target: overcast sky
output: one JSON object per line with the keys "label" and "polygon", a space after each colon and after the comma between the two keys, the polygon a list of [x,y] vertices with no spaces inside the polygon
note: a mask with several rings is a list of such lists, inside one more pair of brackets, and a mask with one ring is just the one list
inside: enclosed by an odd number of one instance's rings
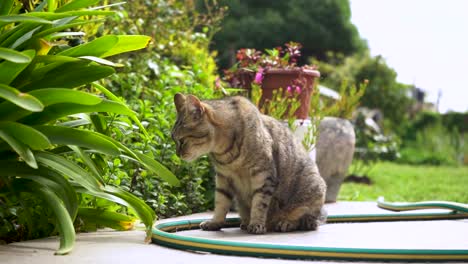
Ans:
{"label": "overcast sky", "polygon": [[352,21],[357,27],[361,36],[367,40],[372,55],[382,55],[389,66],[396,70],[399,82],[415,85],[428,93],[427,100],[435,103],[440,89],[441,95],[439,108],[442,113],[450,110],[462,112],[468,111],[468,0],[351,0]]}

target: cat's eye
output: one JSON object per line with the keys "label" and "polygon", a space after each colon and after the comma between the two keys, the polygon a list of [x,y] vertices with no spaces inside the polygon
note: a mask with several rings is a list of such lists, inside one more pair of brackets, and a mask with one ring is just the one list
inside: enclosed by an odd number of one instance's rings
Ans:
{"label": "cat's eye", "polygon": [[200,119],[201,117],[201,111],[198,109],[196,109],[192,111],[191,114],[193,119],[196,120]]}

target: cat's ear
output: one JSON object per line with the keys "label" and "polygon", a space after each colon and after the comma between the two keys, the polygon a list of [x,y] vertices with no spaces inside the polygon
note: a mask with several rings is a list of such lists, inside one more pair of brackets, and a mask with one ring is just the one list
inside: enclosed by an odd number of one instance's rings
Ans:
{"label": "cat's ear", "polygon": [[187,99],[186,101],[189,111],[197,118],[201,117],[204,114],[205,110],[205,109],[203,105],[199,99],[196,96],[192,95],[187,95]]}
{"label": "cat's ear", "polygon": [[183,108],[186,102],[186,96],[180,93],[176,93],[174,97],[174,103],[176,107],[177,112],[180,112]]}

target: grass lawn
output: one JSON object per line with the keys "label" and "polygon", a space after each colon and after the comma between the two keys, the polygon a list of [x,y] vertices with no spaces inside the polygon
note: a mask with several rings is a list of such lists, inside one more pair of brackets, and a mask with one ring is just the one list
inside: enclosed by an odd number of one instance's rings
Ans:
{"label": "grass lawn", "polygon": [[370,172],[368,176],[374,184],[370,185],[351,183],[344,183],[341,188],[338,199],[352,201],[375,201],[379,196],[383,196],[385,200],[390,202],[409,201],[407,202],[430,200],[442,200],[468,203],[468,167],[424,166],[413,166],[384,162],[376,165]]}

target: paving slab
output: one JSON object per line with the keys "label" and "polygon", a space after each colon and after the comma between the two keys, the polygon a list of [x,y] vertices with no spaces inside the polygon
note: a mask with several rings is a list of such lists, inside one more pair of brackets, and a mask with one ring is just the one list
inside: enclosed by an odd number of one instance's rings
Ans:
{"label": "paving slab", "polygon": [[[200,263],[206,264],[217,263],[229,264],[272,263],[304,263],[304,260],[292,260],[268,259],[249,257],[226,256],[199,252],[195,252],[172,249],[153,244],[144,244],[143,240],[145,235],[143,231],[130,231],[122,232],[103,230],[98,232],[78,234],[73,252],[65,256],[54,256],[53,254],[58,247],[58,238],[54,237],[21,242],[0,246],[0,264],[6,264],[15,263],[19,264],[28,263],[62,263],[66,264],[85,263],[95,264],[108,263]],[[378,223],[331,224],[322,226],[318,231],[311,232],[275,233],[258,236],[250,235],[236,228],[230,228],[217,232],[208,232],[197,230],[184,231],[184,235],[198,237],[239,241],[292,244],[342,247],[415,248],[425,249],[440,248],[468,249],[468,220],[445,220],[441,221],[429,221]],[[330,215],[345,214],[361,214],[388,213],[388,211],[378,208],[374,202],[340,202],[332,204],[327,204],[326,207]],[[170,219],[161,220],[160,222],[188,219],[210,218],[211,212]],[[348,263],[344,261],[314,261],[314,263]],[[445,212],[440,210],[424,210],[424,212]]]}

